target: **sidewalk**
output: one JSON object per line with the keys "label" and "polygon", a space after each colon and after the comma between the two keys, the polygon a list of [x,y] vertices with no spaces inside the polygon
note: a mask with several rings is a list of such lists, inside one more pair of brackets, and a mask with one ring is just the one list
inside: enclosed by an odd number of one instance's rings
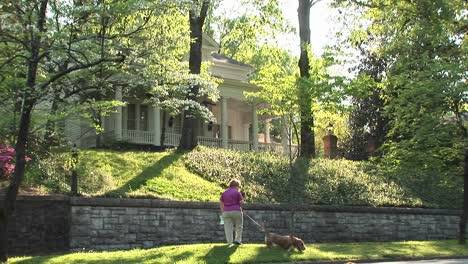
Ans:
{"label": "sidewalk", "polygon": [[374,264],[468,264],[468,259],[435,259],[433,260],[429,260],[409,261],[398,261],[380,262],[371,262]]}

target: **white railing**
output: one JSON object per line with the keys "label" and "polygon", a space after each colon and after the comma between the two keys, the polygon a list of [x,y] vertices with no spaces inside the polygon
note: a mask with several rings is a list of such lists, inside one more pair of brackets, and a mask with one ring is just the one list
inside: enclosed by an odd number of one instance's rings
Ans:
{"label": "white railing", "polygon": [[236,140],[228,140],[228,148],[230,149],[244,151],[251,150],[252,148],[252,142]]}
{"label": "white railing", "polygon": [[[142,144],[153,144],[154,140],[154,134],[149,131],[122,130],[122,140],[133,143]],[[276,143],[258,143],[258,151],[264,152],[287,153],[289,152],[289,148],[284,152],[282,144]],[[228,149],[243,151],[253,150],[253,142],[237,140],[228,140]],[[204,146],[215,148],[222,148],[222,139],[218,138],[205,137],[199,136],[198,139],[198,144]],[[175,147],[179,146],[181,138],[181,134],[175,133],[164,133],[164,146],[171,146]],[[298,152],[297,145],[292,145],[291,150],[294,155]],[[95,144],[95,136],[94,138],[94,142],[90,139],[86,145],[90,145]],[[108,138],[110,135],[105,135],[107,136],[103,138]]]}
{"label": "white railing", "polygon": [[176,147],[179,146],[180,141],[181,137],[181,134],[169,133],[164,133],[164,145],[167,146],[172,146]]}
{"label": "white railing", "polygon": [[271,152],[280,153],[284,153],[282,144],[276,143],[259,143],[258,147],[259,149],[259,151]]}
{"label": "white railing", "polygon": [[217,138],[205,137],[199,136],[198,139],[198,144],[202,145],[203,146],[218,148],[222,148],[222,139]]}
{"label": "white railing", "polygon": [[122,140],[125,141],[133,143],[142,144],[153,144],[154,135],[152,132],[148,131],[127,130],[122,130]]}

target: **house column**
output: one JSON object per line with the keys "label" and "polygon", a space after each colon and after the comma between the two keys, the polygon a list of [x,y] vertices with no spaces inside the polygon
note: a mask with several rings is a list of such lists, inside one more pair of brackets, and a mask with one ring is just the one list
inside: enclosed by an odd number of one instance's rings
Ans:
{"label": "house column", "polygon": [[221,97],[221,130],[222,148],[228,149],[228,117],[227,102],[227,98],[223,97]]}
{"label": "house column", "polygon": [[249,134],[250,123],[246,124],[243,125],[244,137],[244,141],[245,141],[249,142],[250,140],[250,132]]}
{"label": "house column", "polygon": [[270,123],[271,119],[267,119],[264,121],[265,127],[264,125],[265,132],[264,130],[265,139],[265,143],[271,143],[270,134]]}
{"label": "house column", "polygon": [[136,103],[135,106],[135,129],[136,131],[140,131],[140,103]]}
{"label": "house column", "polygon": [[282,117],[281,115],[281,141],[283,149],[283,153],[286,154],[290,153],[289,152],[289,143],[288,134],[287,121],[287,117],[283,115]]}
{"label": "house column", "polygon": [[160,108],[155,106],[153,106],[153,119],[154,117],[153,124],[153,129],[154,133],[153,144],[157,146],[160,146],[161,144],[161,119]]}
{"label": "house column", "polygon": [[256,106],[255,104],[252,104],[251,108],[252,110],[252,130],[253,150],[257,151],[258,149],[258,118]]}
{"label": "house column", "polygon": [[[116,140],[118,141],[122,140],[122,106],[117,106],[117,110],[114,116],[115,121],[115,125],[114,130]],[[115,100],[122,102],[122,88],[121,86],[117,86],[115,92]]]}

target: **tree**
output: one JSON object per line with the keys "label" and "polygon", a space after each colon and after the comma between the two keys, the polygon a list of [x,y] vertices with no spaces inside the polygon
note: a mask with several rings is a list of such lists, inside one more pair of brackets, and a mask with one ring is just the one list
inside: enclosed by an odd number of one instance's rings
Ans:
{"label": "tree", "polygon": [[[190,29],[190,36],[192,40],[190,45],[189,62],[189,68],[191,74],[199,75],[201,71],[202,54],[201,50],[202,46],[202,40],[203,28],[205,20],[206,19],[208,10],[212,4],[212,0],[193,0],[193,4],[190,9],[189,13]],[[199,121],[189,111],[185,111],[184,116],[181,139],[179,147],[183,149],[192,149],[197,146]],[[190,92],[187,96],[187,99],[191,101],[197,101],[197,97],[199,96],[199,91],[200,87],[197,83],[190,86]]]}
{"label": "tree", "polygon": [[[366,18],[372,21],[367,32],[372,40],[371,50],[386,62],[383,97],[385,101],[384,113],[389,122],[389,131],[383,149],[385,153],[384,159],[396,166],[421,169],[427,173],[440,173],[448,178],[453,174],[461,174],[464,178],[463,214],[460,220],[459,242],[465,243],[465,233],[468,214],[468,169],[467,164],[468,146],[466,128],[466,122],[463,117],[467,110],[466,81],[466,22],[463,17],[466,9],[466,1],[459,0],[447,1],[432,1],[428,0],[414,1],[390,1],[386,0],[370,1],[351,0],[367,9]],[[426,188],[438,188],[435,184]],[[429,178],[426,184],[430,184]]]}
{"label": "tree", "polygon": [[[315,140],[313,128],[314,126],[314,120],[312,110],[312,99],[310,95],[310,90],[312,87],[303,86],[303,82],[299,81],[298,84],[299,91],[298,92],[301,99],[300,105],[301,135],[300,153],[301,157],[305,157],[309,158],[315,156]],[[300,45],[300,58],[298,63],[300,72],[300,77],[305,80],[311,76],[309,72],[310,68],[309,62],[310,63],[309,55],[310,51],[310,8],[322,0],[299,0],[298,17],[299,23]]]}
{"label": "tree", "polygon": [[[124,61],[128,50],[122,49],[121,43],[144,28],[151,14],[155,12],[156,8],[140,8],[141,1],[112,2],[106,1],[56,1],[50,0],[16,1],[5,0],[0,5],[1,22],[0,34],[1,46],[9,52],[1,52],[0,62],[2,75],[8,77],[1,79],[1,87],[5,87],[13,80],[16,85],[8,90],[8,96],[18,98],[19,126],[16,133],[15,156],[15,169],[6,192],[5,198],[0,211],[0,261],[7,261],[7,233],[8,219],[13,211],[17,194],[24,175],[26,156],[32,115],[34,107],[40,103],[49,101],[58,93],[66,93],[58,82],[75,73],[102,65],[112,67]],[[115,22],[112,31],[107,27],[104,38],[98,38],[102,18]],[[135,19],[139,23],[127,24],[129,18]],[[140,17],[132,17],[136,12]],[[106,48],[102,49],[103,40]]]}

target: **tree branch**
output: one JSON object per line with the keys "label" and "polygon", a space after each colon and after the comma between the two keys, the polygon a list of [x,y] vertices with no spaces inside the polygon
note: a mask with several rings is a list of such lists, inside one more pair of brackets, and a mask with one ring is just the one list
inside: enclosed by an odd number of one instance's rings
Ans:
{"label": "tree branch", "polygon": [[5,66],[11,62],[15,59],[19,57],[20,58],[25,58],[23,59],[28,60],[28,58],[22,55],[19,55],[17,54],[11,57],[1,64],[0,65],[0,70]]}
{"label": "tree branch", "polygon": [[310,0],[309,3],[309,8],[313,7],[314,5],[324,0]]}
{"label": "tree branch", "polygon": [[205,24],[204,23],[204,21],[207,15],[207,12],[209,8],[211,0],[203,0],[203,3],[201,9],[199,18],[200,18],[201,25]]}
{"label": "tree branch", "polygon": [[90,63],[86,64],[82,64],[71,67],[58,73],[53,76],[47,81],[39,86],[38,90],[42,90],[46,88],[48,86],[62,77],[70,73],[75,71],[89,68],[100,64],[106,62],[123,62],[125,58],[124,56],[119,56],[121,57],[107,58],[102,58]]}

